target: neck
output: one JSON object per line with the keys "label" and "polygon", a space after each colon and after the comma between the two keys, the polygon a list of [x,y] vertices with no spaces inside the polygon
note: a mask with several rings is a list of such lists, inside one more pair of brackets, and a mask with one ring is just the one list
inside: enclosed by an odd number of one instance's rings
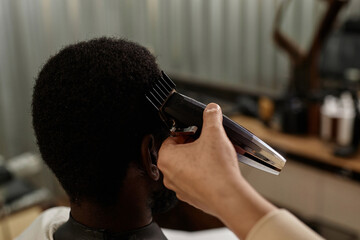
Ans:
{"label": "neck", "polygon": [[[101,206],[89,201],[83,201],[79,204],[71,203],[71,215],[76,221],[88,227],[96,229],[105,229],[111,232],[117,233],[137,229],[152,223],[152,214],[151,210],[148,206],[148,196],[146,184],[140,184],[141,179],[133,179],[131,176],[135,176],[130,173],[130,178],[128,176],[124,182],[124,186],[119,195],[117,204],[110,206]],[[137,188],[132,184],[130,184],[135,181]],[[141,188],[140,186],[146,186]]]}

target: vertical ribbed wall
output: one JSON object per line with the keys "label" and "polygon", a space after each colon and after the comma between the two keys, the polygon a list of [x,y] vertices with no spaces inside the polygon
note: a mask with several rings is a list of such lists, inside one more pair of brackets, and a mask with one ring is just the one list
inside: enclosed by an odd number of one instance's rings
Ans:
{"label": "vertical ribbed wall", "polygon": [[[56,52],[64,45],[82,40],[105,35],[109,36],[124,37],[138,42],[150,48],[158,58],[161,67],[168,72],[196,77],[211,82],[252,90],[258,90],[275,94],[281,92],[288,77],[288,62],[285,56],[276,49],[271,38],[272,25],[275,12],[281,1],[277,0],[110,0],[104,1],[92,0],[0,0],[0,152],[8,156],[34,148],[34,140],[32,136],[30,110],[31,90],[35,76],[48,57]],[[286,15],[283,30],[304,47],[308,44],[316,23],[324,8],[324,1],[308,0],[292,0]],[[343,16],[360,13],[360,0],[353,0],[350,7],[345,10]]]}

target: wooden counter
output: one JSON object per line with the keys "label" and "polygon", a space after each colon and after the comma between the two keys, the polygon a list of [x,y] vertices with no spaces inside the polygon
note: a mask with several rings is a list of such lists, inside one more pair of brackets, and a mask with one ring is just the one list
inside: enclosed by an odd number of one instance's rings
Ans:
{"label": "wooden counter", "polygon": [[41,207],[35,206],[30,208],[29,208],[11,215],[4,219],[0,219],[0,240],[6,240],[13,239],[19,235],[40,215],[43,210]]}
{"label": "wooden counter", "polygon": [[280,151],[293,156],[297,156],[301,159],[307,159],[307,161],[311,161],[319,166],[327,166],[331,168],[337,168],[340,172],[352,178],[355,174],[357,179],[360,175],[360,151],[358,151],[356,155],[351,158],[344,158],[333,156],[333,149],[330,144],[328,144],[316,137],[308,136],[302,136],[285,134],[271,129],[267,127],[258,120],[250,117],[237,115],[230,117],[234,120],[252,132],[272,147]]}

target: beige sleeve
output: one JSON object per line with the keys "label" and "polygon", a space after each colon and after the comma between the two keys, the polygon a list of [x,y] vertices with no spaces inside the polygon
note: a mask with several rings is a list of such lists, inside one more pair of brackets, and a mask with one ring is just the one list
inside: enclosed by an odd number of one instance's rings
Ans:
{"label": "beige sleeve", "polygon": [[282,209],[278,209],[271,212],[259,220],[247,235],[246,240],[303,240],[317,240],[324,239],[312,230],[299,220],[293,215],[286,210]]}

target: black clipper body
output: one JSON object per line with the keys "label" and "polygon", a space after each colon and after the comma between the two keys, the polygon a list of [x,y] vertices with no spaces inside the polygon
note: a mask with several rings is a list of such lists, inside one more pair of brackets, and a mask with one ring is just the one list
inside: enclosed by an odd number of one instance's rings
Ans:
{"label": "black clipper body", "polygon": [[[176,86],[168,76],[162,71],[163,78],[159,80],[147,94],[146,97],[155,107],[159,112],[161,118],[166,123],[173,135],[176,135],[180,128],[180,134],[193,134],[194,139],[195,138],[199,137],[203,121],[203,112],[206,106],[206,105],[182,94],[175,91]],[[268,172],[278,175],[284,166],[286,161],[283,157],[260,139],[243,127],[231,120],[227,116],[223,115],[223,125],[228,137],[233,144],[237,153],[239,161],[246,164],[262,170]]]}

